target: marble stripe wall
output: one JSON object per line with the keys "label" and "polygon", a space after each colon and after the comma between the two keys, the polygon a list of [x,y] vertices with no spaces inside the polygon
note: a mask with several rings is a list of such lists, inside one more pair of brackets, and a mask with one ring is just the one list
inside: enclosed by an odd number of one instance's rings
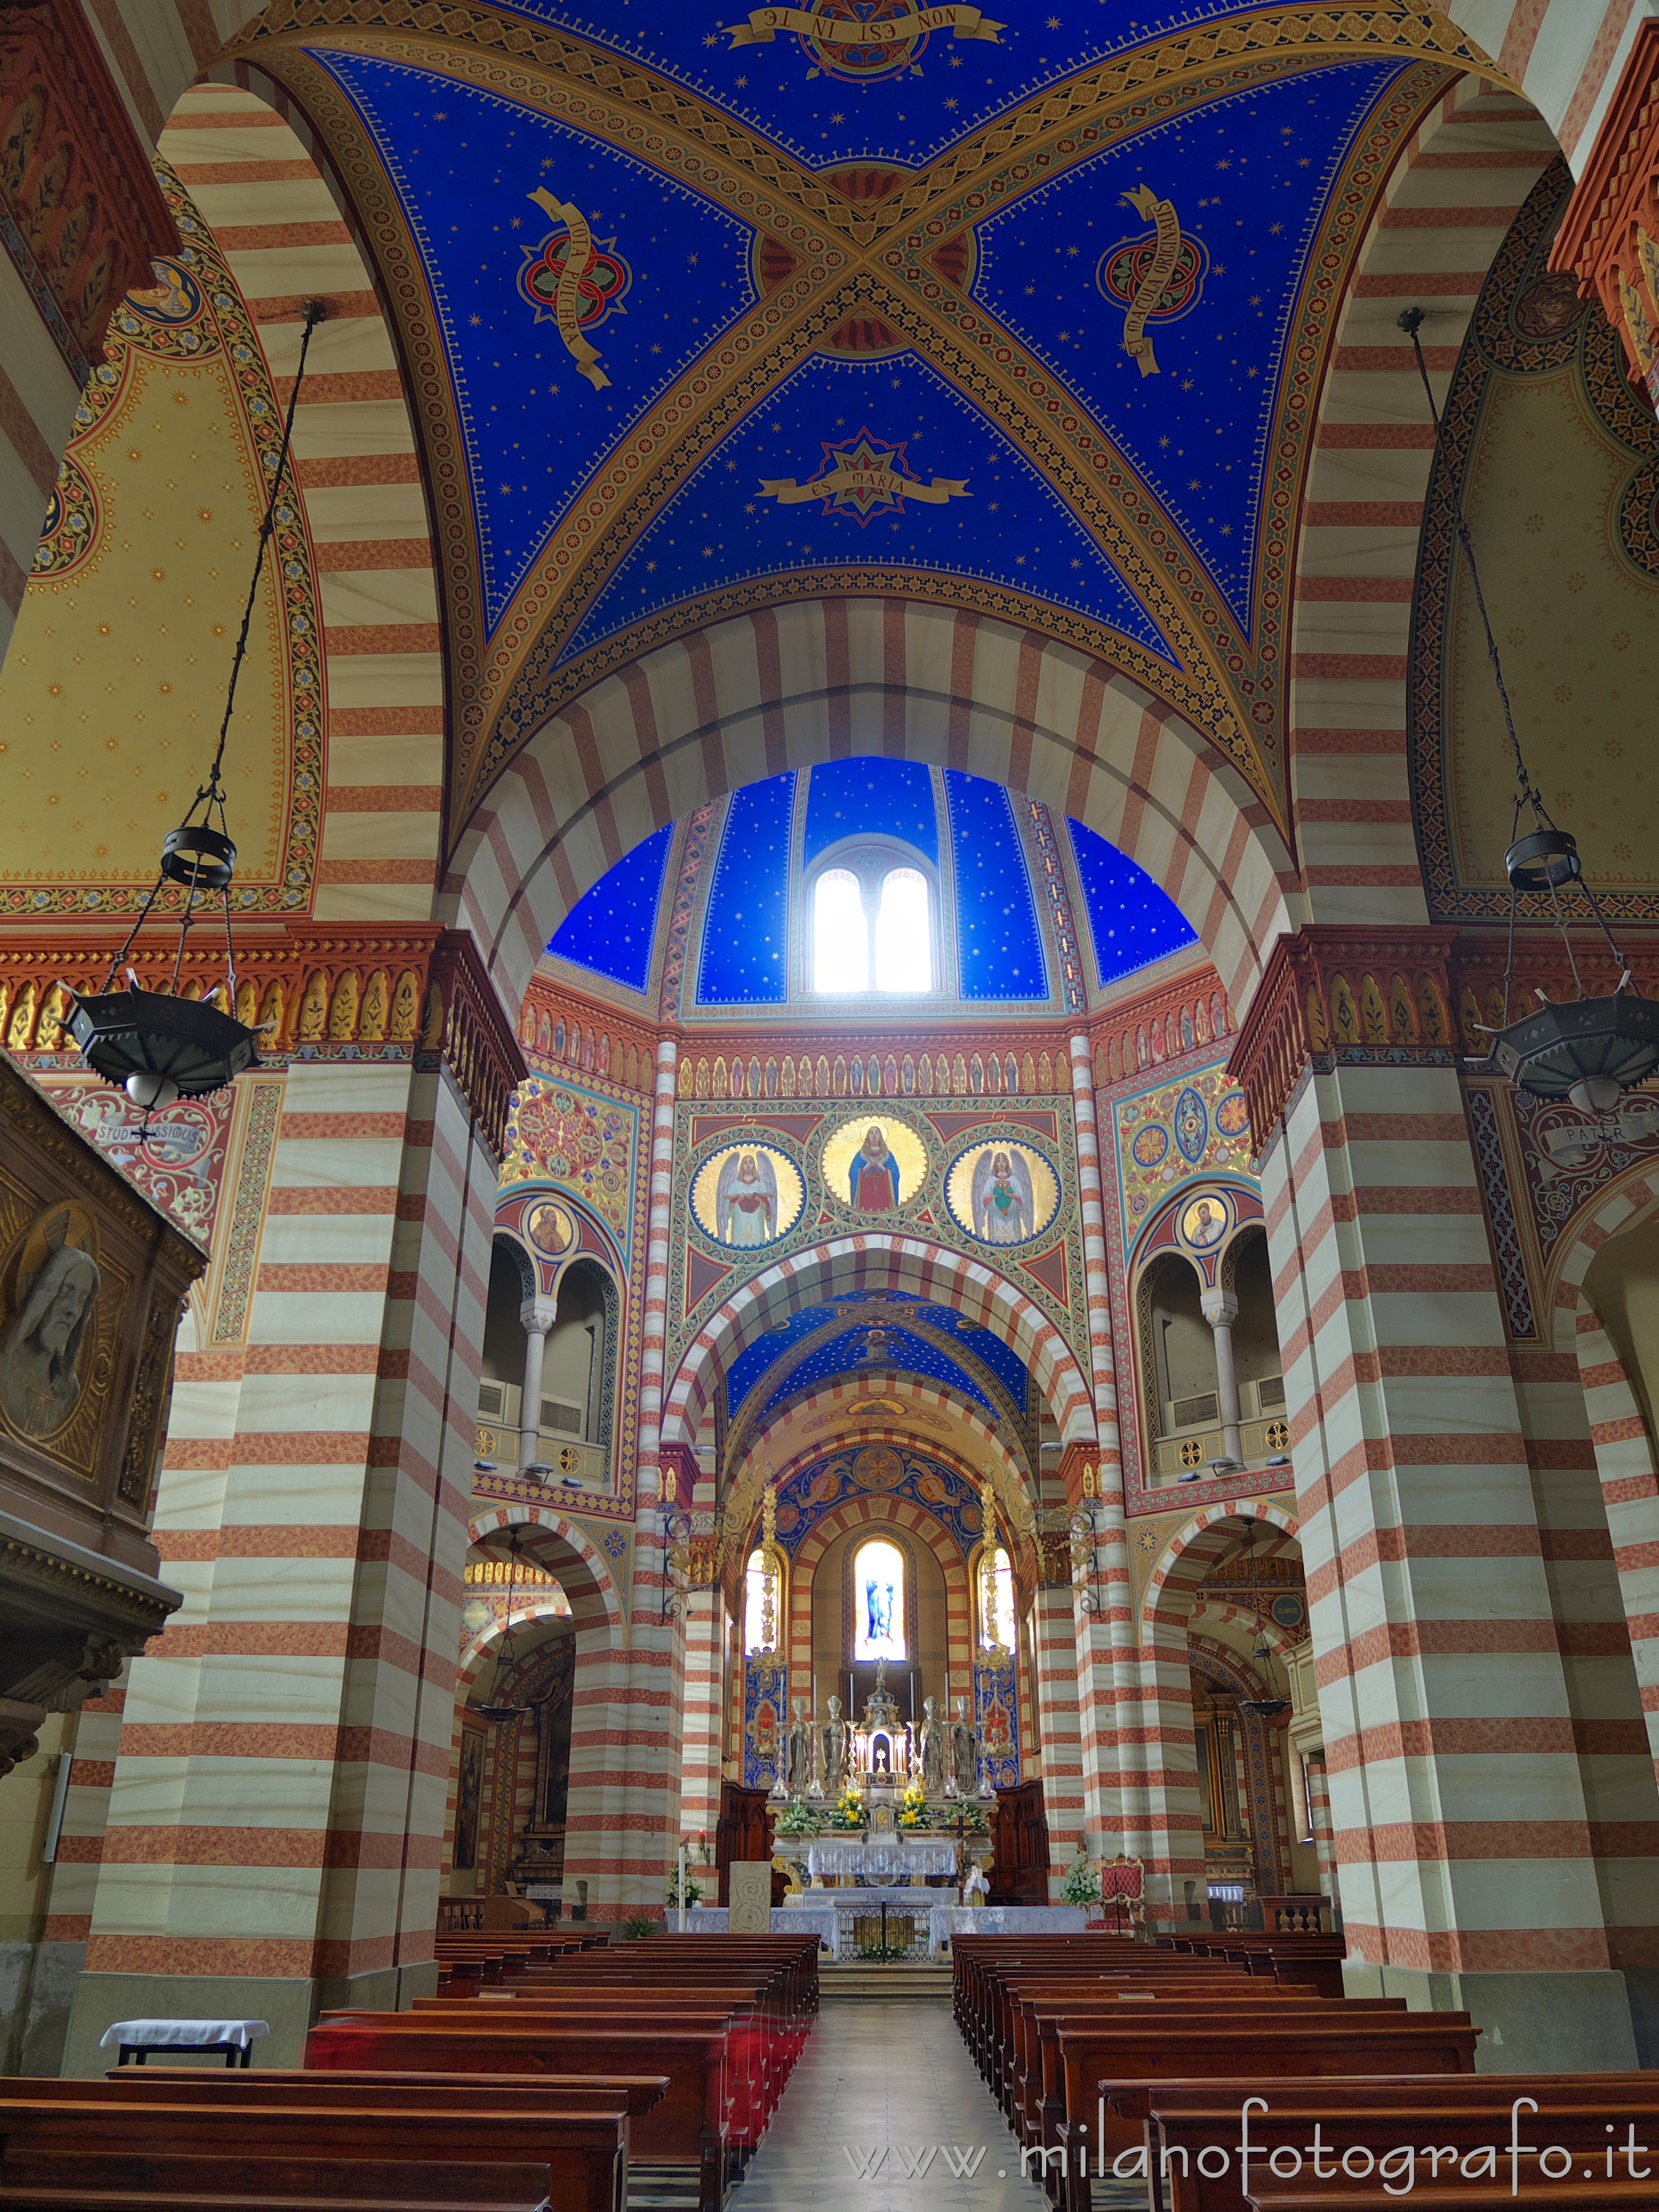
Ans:
{"label": "marble stripe wall", "polygon": [[[502,996],[516,1003],[542,951],[578,896],[625,852],[663,825],[742,783],[851,749],[850,697],[882,707],[886,753],[959,769],[1003,783],[1086,822],[1136,860],[1175,897],[1205,938],[1234,1004],[1248,998],[1271,936],[1285,923],[1289,860],[1258,808],[1246,818],[1229,784],[1210,769],[1200,736],[1121,675],[1056,645],[1030,671],[1028,636],[999,623],[916,604],[854,599],[784,608],[732,619],[607,678],[548,726],[501,775],[459,847],[443,889],[453,911],[484,945],[498,942]],[[673,744],[692,730],[706,732],[702,744]]]}
{"label": "marble stripe wall", "polygon": [[1636,1394],[1601,1318],[1585,1302],[1575,1316],[1575,1364],[1582,1389],[1607,1534],[1607,1556],[1618,1577],[1622,1623],[1628,1632],[1650,1757],[1659,1758],[1659,1484],[1651,1443]]}
{"label": "marble stripe wall", "polygon": [[1565,1671],[1457,1079],[1449,1068],[1341,1066],[1305,1080],[1266,1150],[1262,1179],[1297,1475],[1297,1502],[1344,1913],[1353,1960],[1413,1972],[1606,1969],[1609,1958]]}
{"label": "marble stripe wall", "polygon": [[1524,101],[1464,77],[1425,120],[1395,168],[1360,255],[1324,387],[1302,514],[1291,690],[1294,817],[1313,919],[1341,924],[1418,923],[1425,919],[1407,769],[1407,660],[1412,590],[1435,434],[1408,338],[1395,325],[1403,309],[1419,305],[1427,315],[1420,335],[1438,406],[1443,398],[1484,277],[1514,216],[1555,151],[1547,129]]}
{"label": "marble stripe wall", "polygon": [[411,424],[395,354],[363,258],[311,155],[308,128],[278,111],[276,87],[240,71],[269,96],[231,81],[199,83],[183,95],[161,147],[214,232],[258,326],[280,402],[287,403],[298,363],[305,299],[322,298],[328,315],[313,335],[295,428],[295,468],[319,577],[324,635],[328,743],[325,812],[312,914],[319,921],[386,923],[429,919],[439,842],[443,768],[443,682],[434,561]]}
{"label": "marble stripe wall", "polygon": [[676,1834],[707,1834],[711,1855],[720,1796],[722,1705],[726,1620],[723,1592],[718,1583],[693,1587],[685,1592],[684,1715],[677,1820],[671,1824]]}
{"label": "marble stripe wall", "polygon": [[[1073,1593],[1068,1584],[1042,1584],[1036,1590],[1032,1612],[1036,1639],[1036,1660],[1040,1719],[1044,1811],[1048,1824],[1051,1862],[1050,1890],[1055,1902],[1066,1869],[1089,1829],[1079,1700],[1079,1652]],[[1097,1853],[1105,1839],[1090,1838]]]}
{"label": "marble stripe wall", "polygon": [[291,2039],[309,1992],[392,2002],[407,1972],[429,1967],[443,1832],[476,1393],[495,1170],[447,1073],[304,1062],[289,1069],[246,1344],[200,1353],[186,1322],[155,1527],[164,1576],[185,1592],[185,1604],[133,1669],[126,1696],[88,1958],[71,2038],[71,2064],[137,1976],[212,1975],[222,1984],[275,1977],[291,1991],[279,2033]]}

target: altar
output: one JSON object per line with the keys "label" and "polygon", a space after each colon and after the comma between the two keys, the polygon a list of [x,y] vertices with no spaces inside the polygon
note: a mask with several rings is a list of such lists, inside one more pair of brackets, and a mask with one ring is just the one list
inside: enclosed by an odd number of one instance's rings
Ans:
{"label": "altar", "polygon": [[804,1858],[809,1875],[816,1879],[829,1877],[867,1889],[872,1886],[923,1884],[928,1877],[955,1876],[957,1869],[957,1845],[948,1839],[915,1833],[865,1838],[856,1835],[822,1836],[807,1841]]}

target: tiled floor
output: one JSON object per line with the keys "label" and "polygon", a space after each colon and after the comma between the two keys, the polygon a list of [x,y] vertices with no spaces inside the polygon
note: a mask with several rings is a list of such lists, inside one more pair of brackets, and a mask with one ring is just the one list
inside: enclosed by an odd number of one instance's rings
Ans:
{"label": "tiled floor", "polygon": [[[728,2212],[811,2212],[811,2208],[848,2206],[869,2212],[1043,2212],[1042,2193],[1020,2177],[1018,2149],[953,2024],[949,2002],[827,2001],[764,2142],[728,2204]],[[952,2173],[966,2161],[974,2172]]]}

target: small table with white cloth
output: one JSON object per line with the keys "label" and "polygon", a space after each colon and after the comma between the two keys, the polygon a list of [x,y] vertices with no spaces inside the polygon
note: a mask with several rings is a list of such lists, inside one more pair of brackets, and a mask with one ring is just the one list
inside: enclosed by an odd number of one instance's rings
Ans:
{"label": "small table with white cloth", "polygon": [[[771,1909],[771,1932],[775,1935],[794,1935],[811,1931],[817,1935],[821,1948],[827,1947],[834,1959],[839,1959],[841,1953],[839,1925],[835,1910],[818,1902],[818,1893],[811,1904],[778,1905]],[[688,1935],[725,1936],[728,1929],[728,1908],[698,1905],[686,1907],[685,1931]],[[678,1932],[679,1918],[678,1908],[672,1905],[667,1909],[666,1927],[671,1935]]]}
{"label": "small table with white cloth", "polygon": [[139,2018],[113,2023],[100,2039],[100,2049],[118,2047],[118,2066],[125,2066],[131,2054],[134,2063],[142,2066],[151,2051],[176,2049],[225,2052],[227,2068],[251,2066],[252,2042],[270,2036],[270,2025],[263,2020],[205,2020]]}

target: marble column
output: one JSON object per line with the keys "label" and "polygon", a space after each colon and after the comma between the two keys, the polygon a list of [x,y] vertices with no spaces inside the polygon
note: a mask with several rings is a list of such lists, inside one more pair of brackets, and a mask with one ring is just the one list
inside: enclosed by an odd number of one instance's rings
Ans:
{"label": "marble column", "polygon": [[520,1405],[520,1469],[526,1469],[540,1463],[539,1415],[546,1337],[556,1319],[556,1306],[551,1300],[532,1298],[522,1303],[519,1318],[527,1334]]}
{"label": "marble column", "polygon": [[1244,1462],[1240,1422],[1240,1405],[1234,1361],[1232,1328],[1239,1309],[1236,1295],[1222,1289],[1206,1289],[1200,1293],[1201,1311],[1212,1330],[1224,1456],[1239,1467]]}

